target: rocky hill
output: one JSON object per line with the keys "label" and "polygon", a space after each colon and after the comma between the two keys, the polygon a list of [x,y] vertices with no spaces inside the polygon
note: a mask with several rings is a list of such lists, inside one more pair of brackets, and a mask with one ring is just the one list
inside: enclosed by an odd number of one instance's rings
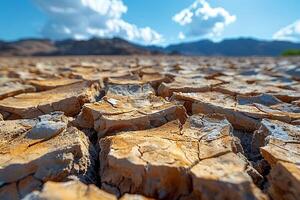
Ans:
{"label": "rocky hill", "polygon": [[80,41],[74,40],[66,40],[53,42],[48,40],[32,39],[16,41],[17,42],[0,42],[0,56],[51,56],[74,55],[148,55],[155,54],[155,52],[141,46],[134,44],[122,39],[118,38],[109,39],[105,39],[91,38],[93,39]]}

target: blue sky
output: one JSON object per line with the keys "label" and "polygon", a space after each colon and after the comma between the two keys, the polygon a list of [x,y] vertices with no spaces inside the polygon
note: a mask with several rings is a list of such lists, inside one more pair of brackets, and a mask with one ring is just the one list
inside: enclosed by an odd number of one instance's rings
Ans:
{"label": "blue sky", "polygon": [[[61,39],[72,37],[79,39],[84,39],[94,36],[101,36],[105,37],[120,36],[133,41],[145,44],[150,44],[154,43],[163,45],[205,38],[216,40],[220,40],[225,38],[250,37],[272,40],[270,39],[276,39],[296,41],[300,41],[300,5],[299,0],[182,0],[115,0],[119,4],[111,3],[111,0],[2,0],[0,4],[0,39],[5,40],[16,40],[21,38],[34,37],[47,37],[53,39]],[[182,10],[187,9],[189,13],[193,13],[193,17],[187,17]],[[205,6],[209,7],[197,16],[196,12]],[[109,9],[103,10],[104,6],[110,6]],[[69,15],[64,14],[69,7]],[[197,1],[199,1],[197,5],[191,6]],[[215,27],[218,22],[219,28]],[[53,11],[53,7],[58,8]],[[208,19],[203,18],[208,15]]]}

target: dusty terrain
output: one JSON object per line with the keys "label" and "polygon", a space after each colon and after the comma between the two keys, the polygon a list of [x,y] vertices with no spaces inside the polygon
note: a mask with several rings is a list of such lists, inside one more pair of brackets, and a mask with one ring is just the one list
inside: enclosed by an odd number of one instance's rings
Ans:
{"label": "dusty terrain", "polygon": [[0,199],[56,199],[70,200],[81,199],[120,199],[125,200],[148,199],[242,199],[249,200],[253,199],[296,200],[300,195],[300,58],[253,58],[158,57],[129,57],[94,57],[0,58]]}

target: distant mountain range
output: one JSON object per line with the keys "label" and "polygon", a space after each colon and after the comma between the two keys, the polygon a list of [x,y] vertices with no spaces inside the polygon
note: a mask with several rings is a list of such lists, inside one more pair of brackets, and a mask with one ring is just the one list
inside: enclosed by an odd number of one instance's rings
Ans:
{"label": "distant mountain range", "polygon": [[300,49],[300,43],[296,43],[284,41],[264,41],[260,40],[243,38],[235,39],[228,39],[216,43],[209,40],[202,40],[194,42],[183,43],[172,45],[166,47],[152,46],[143,46],[129,42],[120,38],[105,39],[94,38],[84,41],[70,40],[72,39],[53,42],[54,41],[39,39],[27,39],[11,42],[0,41],[0,56],[51,56],[74,55],[142,55],[165,54],[177,54],[197,56],[278,56],[284,51],[290,49]]}
{"label": "distant mountain range", "polygon": [[166,48],[169,52],[174,51],[187,55],[202,55],[209,56],[213,55],[228,56],[276,56],[280,55],[284,51],[290,49],[300,49],[300,43],[296,43],[284,41],[265,41],[253,39],[239,38],[241,39],[229,39],[221,41],[222,42],[215,43],[209,40],[203,40],[195,42],[185,43],[175,45],[171,45]]}

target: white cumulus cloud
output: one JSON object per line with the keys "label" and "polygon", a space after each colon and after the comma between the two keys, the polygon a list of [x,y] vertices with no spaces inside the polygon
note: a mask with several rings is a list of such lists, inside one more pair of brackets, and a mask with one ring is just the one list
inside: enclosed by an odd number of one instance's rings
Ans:
{"label": "white cumulus cloud", "polygon": [[122,15],[126,13],[128,9],[122,0],[33,0],[31,1],[40,8],[47,14],[49,19],[42,29],[42,33],[44,36],[54,40],[59,40],[68,38],[81,39],[88,39],[92,37],[109,37],[118,36],[133,41],[151,44],[162,42],[163,38],[159,33],[149,27],[139,27],[122,19]]}
{"label": "white cumulus cloud", "polygon": [[228,11],[221,7],[217,7],[215,8],[211,7],[209,3],[205,0],[196,0],[193,4],[173,16],[173,20],[180,25],[188,28],[186,34],[187,36],[196,37],[206,36],[212,38],[220,36],[224,30],[226,26],[236,21],[236,15],[231,15]]}
{"label": "white cumulus cloud", "polygon": [[300,20],[297,20],[297,21],[283,28],[278,31],[273,35],[273,39],[278,40],[286,40],[296,42],[300,42]]}

